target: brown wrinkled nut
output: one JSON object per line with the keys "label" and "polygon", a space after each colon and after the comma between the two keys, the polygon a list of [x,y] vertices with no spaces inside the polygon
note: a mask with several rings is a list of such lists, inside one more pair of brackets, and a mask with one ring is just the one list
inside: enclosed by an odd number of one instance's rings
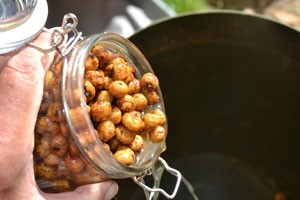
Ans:
{"label": "brown wrinkled nut", "polygon": [[39,140],[38,139],[35,145],[35,152],[39,157],[43,158],[49,155],[50,153],[50,144],[51,138],[46,136],[41,137]]}
{"label": "brown wrinkled nut", "polygon": [[57,117],[58,119],[58,111],[59,109],[57,103],[54,103],[50,105],[47,111],[47,115],[50,119],[51,121],[58,122]]}
{"label": "brown wrinkled nut", "polygon": [[85,165],[83,161],[77,157],[73,157],[68,156],[64,157],[64,159],[66,166],[70,172],[75,173],[79,173],[84,169]]}
{"label": "brown wrinkled nut", "polygon": [[108,63],[112,64],[125,63],[125,61],[122,55],[118,53],[115,54],[114,53],[110,59],[110,62]]}
{"label": "brown wrinkled nut", "polygon": [[60,89],[56,86],[52,86],[54,87],[50,90],[53,92],[51,92],[53,96],[52,100],[56,102],[61,102],[62,100]]}
{"label": "brown wrinkled nut", "polygon": [[[73,90],[69,90],[68,93],[69,91],[71,96],[72,95],[74,103],[77,102],[75,103],[80,103],[81,99],[81,91],[79,89],[75,89]],[[85,95],[83,95],[85,99],[86,99]]]}
{"label": "brown wrinkled nut", "polygon": [[44,91],[43,96],[43,98],[39,109],[39,113],[43,113],[48,111],[47,110],[52,102],[52,97],[49,91]]}
{"label": "brown wrinkled nut", "polygon": [[93,70],[97,70],[99,65],[99,62],[97,57],[92,54],[90,54],[87,58],[85,64],[85,69],[86,71]]}
{"label": "brown wrinkled nut", "polygon": [[160,126],[155,127],[150,133],[149,136],[150,140],[156,143],[161,142],[166,138],[166,129],[165,131],[164,127]]}
{"label": "brown wrinkled nut", "polygon": [[142,94],[140,93],[135,94],[133,96],[133,100],[136,106],[136,110],[140,111],[144,110],[147,106],[148,102],[146,97]]}
{"label": "brown wrinkled nut", "polygon": [[[69,155],[72,157],[77,157],[75,156],[79,155],[78,149],[75,143],[70,141],[68,144],[69,146],[68,152],[69,150]],[[82,145],[81,141],[82,143],[82,138],[83,138],[85,143],[87,143],[87,142],[84,137],[85,136],[80,135],[80,137],[78,137],[79,140]],[[87,144],[81,146],[86,147]]]}
{"label": "brown wrinkled nut", "polygon": [[129,148],[130,147],[124,146],[120,146],[117,150],[114,155],[114,158],[121,163],[126,165],[130,165],[134,163],[135,159],[135,155],[134,151]]}
{"label": "brown wrinkled nut", "polygon": [[108,51],[103,46],[99,45],[95,45],[92,50],[92,53],[98,58],[99,66],[100,68],[104,68],[109,56]]}
{"label": "brown wrinkled nut", "polygon": [[72,122],[75,128],[75,129],[80,130],[80,129],[84,129],[85,125],[85,121],[86,121],[84,114],[84,110],[80,107],[75,107],[77,108],[69,109],[69,115]]}
{"label": "brown wrinkled nut", "polygon": [[143,130],[145,125],[144,124],[143,119],[142,121],[141,113],[136,111],[130,111],[132,112],[124,113],[124,114],[122,118],[122,123],[127,129],[135,132],[139,132]]}
{"label": "brown wrinkled nut", "polygon": [[56,122],[63,122],[64,120],[64,116],[59,113],[62,109],[62,106],[57,103],[54,103],[50,105],[47,112],[47,116],[49,117],[51,121]]}
{"label": "brown wrinkled nut", "polygon": [[91,82],[95,88],[100,89],[102,89],[104,84],[104,72],[100,70],[96,71],[92,70],[88,71],[86,71],[84,76],[85,80]]}
{"label": "brown wrinkled nut", "polygon": [[50,145],[50,149],[51,153],[59,157],[61,157],[65,155],[67,153],[68,149],[68,145],[67,141],[64,136],[60,135],[56,135],[52,137]]}
{"label": "brown wrinkled nut", "polygon": [[38,177],[48,180],[53,180],[55,176],[54,175],[54,170],[52,166],[49,166],[47,165],[43,162],[38,162],[35,167],[36,172]]}
{"label": "brown wrinkled nut", "polygon": [[[124,63],[126,64],[126,65],[129,69],[133,75],[135,74],[136,70],[133,64],[129,62]],[[134,77],[133,77],[134,79],[136,78]]]}
{"label": "brown wrinkled nut", "polygon": [[60,133],[62,136],[67,137],[69,132],[68,126],[67,126],[65,122],[61,122],[60,125],[61,130]]}
{"label": "brown wrinkled nut", "polygon": [[143,121],[146,129],[150,129],[155,127],[159,125],[161,120],[161,117],[159,115],[151,113],[146,113],[143,117]]}
{"label": "brown wrinkled nut", "polygon": [[139,80],[137,79],[135,79],[131,81],[128,83],[128,94],[132,95],[140,92],[141,88],[141,85]]}
{"label": "brown wrinkled nut", "polygon": [[58,123],[54,122],[51,121],[49,117],[45,116],[40,117],[37,121],[36,126],[35,132],[36,131],[38,133],[43,133],[48,132],[54,134],[60,131],[60,127],[59,127]]}
{"label": "brown wrinkled nut", "polygon": [[58,178],[68,177],[70,173],[66,166],[66,165],[63,159],[58,163],[58,164],[55,171],[55,176]]}
{"label": "brown wrinkled nut", "polygon": [[94,130],[94,133],[90,133],[89,131],[84,131],[79,133],[80,135],[84,135],[84,136],[86,140],[89,144],[93,144],[95,140],[94,134],[97,135],[98,135],[98,134],[96,130]]}
{"label": "brown wrinkled nut", "polygon": [[108,66],[110,66],[112,65],[110,73],[110,75],[113,79],[114,80],[120,80],[126,82],[124,83],[129,83],[129,82],[134,80],[134,77],[131,68],[129,67],[124,63],[118,63],[116,64],[112,64]]}
{"label": "brown wrinkled nut", "polygon": [[118,108],[120,107],[114,106],[112,109],[111,115],[108,120],[110,120],[114,125],[115,123],[115,125],[120,123],[122,119],[122,113],[120,109]]}
{"label": "brown wrinkled nut", "polygon": [[130,95],[125,95],[125,96],[117,100],[116,102],[118,106],[123,112],[127,112],[134,111],[136,109],[136,105],[134,100],[132,96]]}
{"label": "brown wrinkled nut", "polygon": [[70,184],[68,180],[53,180],[53,187],[51,187],[55,190],[60,191],[67,191],[71,190],[71,188]]}
{"label": "brown wrinkled nut", "polygon": [[129,146],[133,151],[137,151],[141,150],[141,149],[144,145],[144,140],[140,135],[136,135],[133,141]]}
{"label": "brown wrinkled nut", "polygon": [[53,85],[55,80],[55,76],[53,72],[49,70],[49,71],[46,72],[44,82],[44,89],[46,90],[50,89]]}
{"label": "brown wrinkled nut", "polygon": [[107,90],[103,90],[99,92],[97,99],[97,101],[107,101],[111,103],[113,101],[113,97]]}
{"label": "brown wrinkled nut", "polygon": [[153,128],[160,125],[164,125],[164,124],[166,120],[165,115],[160,112],[159,109],[155,109],[155,110],[145,114],[143,117],[143,121],[146,129]]}
{"label": "brown wrinkled nut", "polygon": [[101,122],[108,119],[110,117],[112,109],[110,102],[106,101],[97,101],[91,105],[91,113],[92,119],[96,121],[97,122]]}
{"label": "brown wrinkled nut", "polygon": [[91,82],[86,80],[85,82],[84,80],[84,85],[85,95],[87,99],[87,102],[91,101],[95,96],[96,94],[96,90],[94,86]]}
{"label": "brown wrinkled nut", "polygon": [[159,82],[157,77],[152,73],[145,73],[142,77],[140,81],[141,85],[143,89],[152,91],[157,89],[159,86]]}
{"label": "brown wrinkled nut", "polygon": [[53,98],[51,92],[52,91],[46,90],[48,91],[44,91],[43,96],[43,101],[41,102],[51,102],[52,104]]}
{"label": "brown wrinkled nut", "polygon": [[116,139],[117,139],[123,144],[129,144],[133,142],[135,138],[136,133],[129,130],[124,127],[125,126],[119,125],[121,126],[116,127],[115,131]]}
{"label": "brown wrinkled nut", "polygon": [[93,171],[93,167],[92,170],[88,169],[91,167],[86,167],[88,168],[79,173],[75,174],[73,174],[72,181],[75,185],[82,185],[94,183],[101,182],[99,181],[103,180],[103,176],[102,178],[99,174],[95,173],[90,174],[90,172]]}
{"label": "brown wrinkled nut", "polygon": [[148,103],[148,105],[152,105],[158,102],[159,101],[159,97],[157,93],[154,91],[144,91],[143,93],[147,99]]}
{"label": "brown wrinkled nut", "polygon": [[113,96],[117,98],[121,98],[125,96],[127,93],[128,95],[128,87],[126,83],[122,81],[114,81],[109,85],[108,90],[112,95]]}
{"label": "brown wrinkled nut", "polygon": [[115,125],[110,121],[103,121],[105,122],[101,122],[97,128],[99,139],[104,142],[108,142],[107,141],[115,136]]}
{"label": "brown wrinkled nut", "polygon": [[166,121],[166,116],[164,112],[162,110],[158,109],[155,109],[151,111],[151,113],[159,115],[161,118],[160,117],[160,121],[159,125],[164,125]]}
{"label": "brown wrinkled nut", "polygon": [[[103,176],[100,175],[99,172],[94,170],[94,168],[88,167],[86,170],[86,171],[90,176],[90,183],[100,183],[98,182],[103,181]],[[95,171],[92,175],[91,172],[93,171]],[[93,170],[88,170],[88,169],[92,169]]]}
{"label": "brown wrinkled nut", "polygon": [[113,79],[107,76],[106,77],[105,75],[104,80],[103,86],[105,90],[108,90],[109,86],[113,81]]}
{"label": "brown wrinkled nut", "polygon": [[50,166],[58,165],[61,160],[61,157],[59,157],[53,154],[49,154],[48,156],[44,158],[44,163]]}
{"label": "brown wrinkled nut", "polygon": [[[101,155],[103,151],[101,147],[99,146],[101,145],[95,145],[94,147],[94,151],[99,155]],[[110,153],[112,156],[112,152],[111,152],[109,144],[105,143],[103,143],[103,145],[106,151]]]}
{"label": "brown wrinkled nut", "polygon": [[106,76],[108,77],[112,77],[114,72],[113,73],[113,69],[115,65],[116,64],[110,64],[106,66],[105,71],[104,71]]}
{"label": "brown wrinkled nut", "polygon": [[81,173],[77,173],[73,175],[72,179],[72,183],[73,182],[77,185],[83,185],[91,183],[91,181],[92,177],[88,174],[86,170],[82,171]]}
{"label": "brown wrinkled nut", "polygon": [[[89,143],[86,138],[84,134],[80,133],[79,135],[78,133],[78,137],[77,135],[80,144],[81,144],[82,147],[86,148],[89,144]],[[77,155],[76,153],[75,156]],[[73,154],[72,155],[73,157]]]}
{"label": "brown wrinkled nut", "polygon": [[57,78],[58,77],[59,77],[61,73],[63,65],[63,60],[58,57],[60,57],[59,55],[53,60],[55,60],[53,64],[53,68],[51,70]]}

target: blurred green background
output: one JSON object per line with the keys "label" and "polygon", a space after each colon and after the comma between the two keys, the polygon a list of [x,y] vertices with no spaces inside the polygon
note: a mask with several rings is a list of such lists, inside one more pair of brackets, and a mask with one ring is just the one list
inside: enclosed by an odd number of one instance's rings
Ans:
{"label": "blurred green background", "polygon": [[162,0],[177,12],[177,13],[181,13],[193,11],[199,11],[210,9],[233,9],[240,10],[244,9],[248,7],[250,8],[259,9],[264,7],[270,4],[276,0]]}
{"label": "blurred green background", "polygon": [[211,8],[211,7],[207,1],[208,0],[164,0],[165,4],[166,3],[178,13],[182,13],[186,12],[193,11],[203,10]]}
{"label": "blurred green background", "polygon": [[189,12],[210,10],[217,9],[223,9],[240,10],[244,11],[248,13],[255,13],[263,15],[274,19],[282,22],[295,28],[300,30],[300,0],[161,0],[174,10],[178,14]]}

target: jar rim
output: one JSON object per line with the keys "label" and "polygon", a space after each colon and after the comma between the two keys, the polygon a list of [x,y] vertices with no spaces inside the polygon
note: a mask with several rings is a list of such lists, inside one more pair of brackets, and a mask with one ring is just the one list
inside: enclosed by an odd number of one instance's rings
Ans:
{"label": "jar rim", "polygon": [[30,3],[26,0],[27,4],[24,4],[23,9],[16,14],[18,15],[11,16],[6,19],[0,20],[0,54],[7,53],[12,51],[21,47],[26,43],[32,41],[41,31],[46,22],[48,14],[48,6],[46,0],[31,0]]}
{"label": "jar rim", "polygon": [[[18,0],[10,3],[14,5],[4,5],[10,2],[6,2],[2,1],[0,2],[0,6],[2,11],[0,17],[0,27],[5,27],[5,29],[9,29],[13,27],[15,23],[16,25],[25,21],[32,15],[34,9],[36,8],[37,0]],[[7,13],[10,12],[12,13]]]}

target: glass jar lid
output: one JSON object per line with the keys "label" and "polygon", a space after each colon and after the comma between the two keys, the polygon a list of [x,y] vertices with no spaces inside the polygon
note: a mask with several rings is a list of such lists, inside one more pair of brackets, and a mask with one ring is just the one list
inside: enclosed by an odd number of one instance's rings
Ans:
{"label": "glass jar lid", "polygon": [[26,43],[33,40],[42,29],[46,22],[48,14],[48,6],[46,0],[1,0],[0,3],[0,54],[8,53],[22,46]]}

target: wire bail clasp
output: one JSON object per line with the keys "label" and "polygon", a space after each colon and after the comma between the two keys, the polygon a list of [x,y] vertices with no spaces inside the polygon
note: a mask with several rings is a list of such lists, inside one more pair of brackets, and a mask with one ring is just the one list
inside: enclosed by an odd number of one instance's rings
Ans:
{"label": "wire bail clasp", "polygon": [[61,27],[55,27],[48,29],[44,27],[42,30],[45,32],[51,33],[51,39],[49,47],[46,48],[34,43],[27,43],[27,45],[36,49],[42,52],[50,52],[54,50],[56,50],[63,56],[67,55],[72,49],[76,44],[78,41],[82,39],[82,32],[78,32],[76,28],[78,23],[78,19],[77,19],[76,15],[75,15],[71,13],[67,13],[69,14],[65,14],[62,23]]}
{"label": "wire bail clasp", "polygon": [[[154,196],[158,193],[159,193],[163,194],[166,198],[171,199],[173,199],[176,195],[178,191],[182,177],[181,173],[177,170],[173,168],[171,168],[163,158],[159,157],[158,160],[162,165],[163,169],[161,169],[164,170],[164,169],[171,174],[177,177],[177,180],[173,191],[172,194],[167,193],[166,191],[160,188],[159,189],[160,180],[158,180],[153,174],[153,171],[150,169],[148,170],[144,173],[139,176],[134,176],[133,178],[134,182],[144,189],[144,191],[149,200],[153,199]],[[154,185],[153,188],[151,188],[145,184],[144,177],[149,175],[153,175],[154,181]],[[161,176],[162,175],[162,170],[160,174],[159,176]],[[162,178],[160,177],[159,177],[159,179]]]}

